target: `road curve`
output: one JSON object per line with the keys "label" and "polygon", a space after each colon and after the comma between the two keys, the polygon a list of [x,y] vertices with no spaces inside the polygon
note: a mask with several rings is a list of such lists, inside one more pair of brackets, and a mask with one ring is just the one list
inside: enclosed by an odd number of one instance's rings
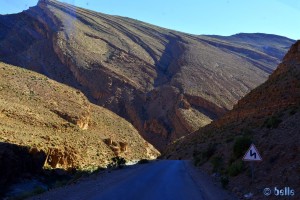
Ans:
{"label": "road curve", "polygon": [[95,200],[101,199],[105,200],[118,199],[131,199],[135,200],[139,199],[148,200],[162,199],[179,200],[187,199],[194,200],[204,200],[201,194],[201,192],[185,169],[184,163],[181,161],[165,161],[161,162],[158,162],[150,166],[148,166],[143,170],[140,171],[133,176],[129,177],[118,184],[113,186],[109,188],[101,194],[95,196],[90,199]]}
{"label": "road curve", "polygon": [[[85,183],[79,183],[76,185],[63,189],[61,189],[56,192],[50,192],[32,199],[55,200],[61,199],[83,200],[191,200],[224,199],[232,199],[226,192],[209,183],[206,184],[206,180],[199,181],[195,175],[190,172],[187,161],[173,160],[164,160],[138,166],[136,168],[119,170],[116,174],[112,173],[107,175],[107,177],[98,179],[89,184]],[[112,179],[109,181],[105,180],[105,178]],[[215,194],[219,195],[217,198]]]}

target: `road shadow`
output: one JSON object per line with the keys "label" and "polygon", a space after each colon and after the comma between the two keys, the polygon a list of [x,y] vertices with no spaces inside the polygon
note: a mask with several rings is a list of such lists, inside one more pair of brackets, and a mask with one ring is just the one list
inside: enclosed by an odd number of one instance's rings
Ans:
{"label": "road shadow", "polygon": [[36,151],[25,146],[21,146],[14,144],[4,142],[0,142],[0,186],[1,184],[0,191],[0,196],[3,195],[10,185],[16,181],[24,174],[36,174],[42,172],[43,168],[46,158],[45,152],[41,151]]}
{"label": "road shadow", "polygon": [[[49,165],[49,155],[43,150],[38,150],[37,148],[33,147],[19,145],[6,142],[0,142],[0,199],[4,198],[13,199],[24,199],[47,191],[56,188],[76,183],[83,178],[100,173],[110,172],[111,170],[123,168],[125,165],[125,159],[118,157],[112,158],[111,162],[106,168],[100,167],[95,167],[89,170],[87,169],[83,170],[73,167],[68,167],[67,169],[57,168],[51,168]],[[146,160],[142,160],[139,164],[148,162]]]}

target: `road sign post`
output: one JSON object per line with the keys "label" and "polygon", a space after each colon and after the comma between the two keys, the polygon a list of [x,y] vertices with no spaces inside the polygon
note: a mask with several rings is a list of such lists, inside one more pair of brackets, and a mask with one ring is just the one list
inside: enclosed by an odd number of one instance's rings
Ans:
{"label": "road sign post", "polygon": [[257,149],[254,144],[251,144],[251,145],[245,154],[243,158],[243,161],[250,162],[251,162],[251,176],[252,182],[253,184],[254,176],[254,162],[257,162],[262,161],[262,158],[259,153]]}
{"label": "road sign post", "polygon": [[254,163],[255,162],[251,161],[251,180],[252,184],[254,180]]}

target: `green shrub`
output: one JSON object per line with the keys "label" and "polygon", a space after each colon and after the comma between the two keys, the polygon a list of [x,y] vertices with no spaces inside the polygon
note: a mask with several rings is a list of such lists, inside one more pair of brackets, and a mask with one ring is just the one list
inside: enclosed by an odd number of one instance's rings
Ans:
{"label": "green shrub", "polygon": [[64,186],[68,184],[69,180],[57,180],[54,184],[53,188],[56,188]]}
{"label": "green shrub", "polygon": [[242,133],[245,135],[249,135],[253,134],[253,133],[252,129],[251,129],[247,127],[246,127],[242,129]]}
{"label": "green shrub", "polygon": [[269,118],[265,121],[264,126],[270,129],[271,128],[277,128],[282,121],[282,120],[277,117],[279,116],[273,116]]}
{"label": "green shrub", "polygon": [[101,167],[97,167],[93,172],[93,174],[96,174],[100,172],[105,170],[105,168]]}
{"label": "green shrub", "polygon": [[230,143],[230,142],[234,141],[234,137],[232,136],[228,136],[230,137],[227,137],[225,141],[226,143]]}
{"label": "green shrub", "polygon": [[216,144],[209,144],[206,150],[205,152],[204,150],[205,158],[206,156],[208,160],[215,152],[216,150]]}
{"label": "green shrub", "polygon": [[298,112],[298,108],[296,107],[292,107],[289,111],[289,115],[291,116],[297,113]]}
{"label": "green shrub", "polygon": [[203,164],[203,163],[207,161],[206,160],[203,156],[203,153],[198,153],[200,154],[194,155],[194,159],[192,160],[194,160],[194,164],[195,166],[199,166]]}
{"label": "green shrub", "polygon": [[41,194],[47,191],[46,190],[46,189],[43,188],[39,186],[35,187],[32,191],[28,191],[21,194],[15,197],[10,198],[10,199],[17,200],[22,200],[36,195]]}
{"label": "green shrub", "polygon": [[145,159],[142,159],[138,161],[138,164],[144,164],[149,163],[149,160]]}
{"label": "green shrub", "polygon": [[216,156],[212,158],[211,161],[213,168],[213,172],[216,172],[220,171],[221,168],[223,164],[223,158],[220,156]]}
{"label": "green shrub", "polygon": [[245,153],[251,144],[252,142],[251,137],[247,136],[240,136],[242,137],[238,137],[235,141],[233,148],[234,157],[237,158],[238,158],[245,154]]}
{"label": "green shrub", "polygon": [[222,187],[226,189],[229,183],[229,180],[227,176],[222,176],[220,180]]}
{"label": "green shrub", "polygon": [[207,161],[212,157],[216,150],[216,144],[209,144],[206,149],[205,151],[204,149],[204,151],[197,154],[194,154],[194,164],[195,166],[199,166],[203,164]]}
{"label": "green shrub", "polygon": [[236,176],[241,173],[244,169],[244,165],[243,161],[238,161],[233,163],[228,167],[227,171],[230,176]]}
{"label": "green shrub", "polygon": [[108,168],[123,168],[125,166],[126,162],[127,161],[123,158],[118,156],[113,158],[112,157],[112,161],[108,166]]}

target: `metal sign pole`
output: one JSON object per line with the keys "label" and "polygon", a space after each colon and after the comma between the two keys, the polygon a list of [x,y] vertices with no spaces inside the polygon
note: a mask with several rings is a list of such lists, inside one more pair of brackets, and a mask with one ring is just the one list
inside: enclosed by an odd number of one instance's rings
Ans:
{"label": "metal sign pole", "polygon": [[252,183],[253,185],[254,177],[254,163],[255,162],[251,161],[251,171]]}

